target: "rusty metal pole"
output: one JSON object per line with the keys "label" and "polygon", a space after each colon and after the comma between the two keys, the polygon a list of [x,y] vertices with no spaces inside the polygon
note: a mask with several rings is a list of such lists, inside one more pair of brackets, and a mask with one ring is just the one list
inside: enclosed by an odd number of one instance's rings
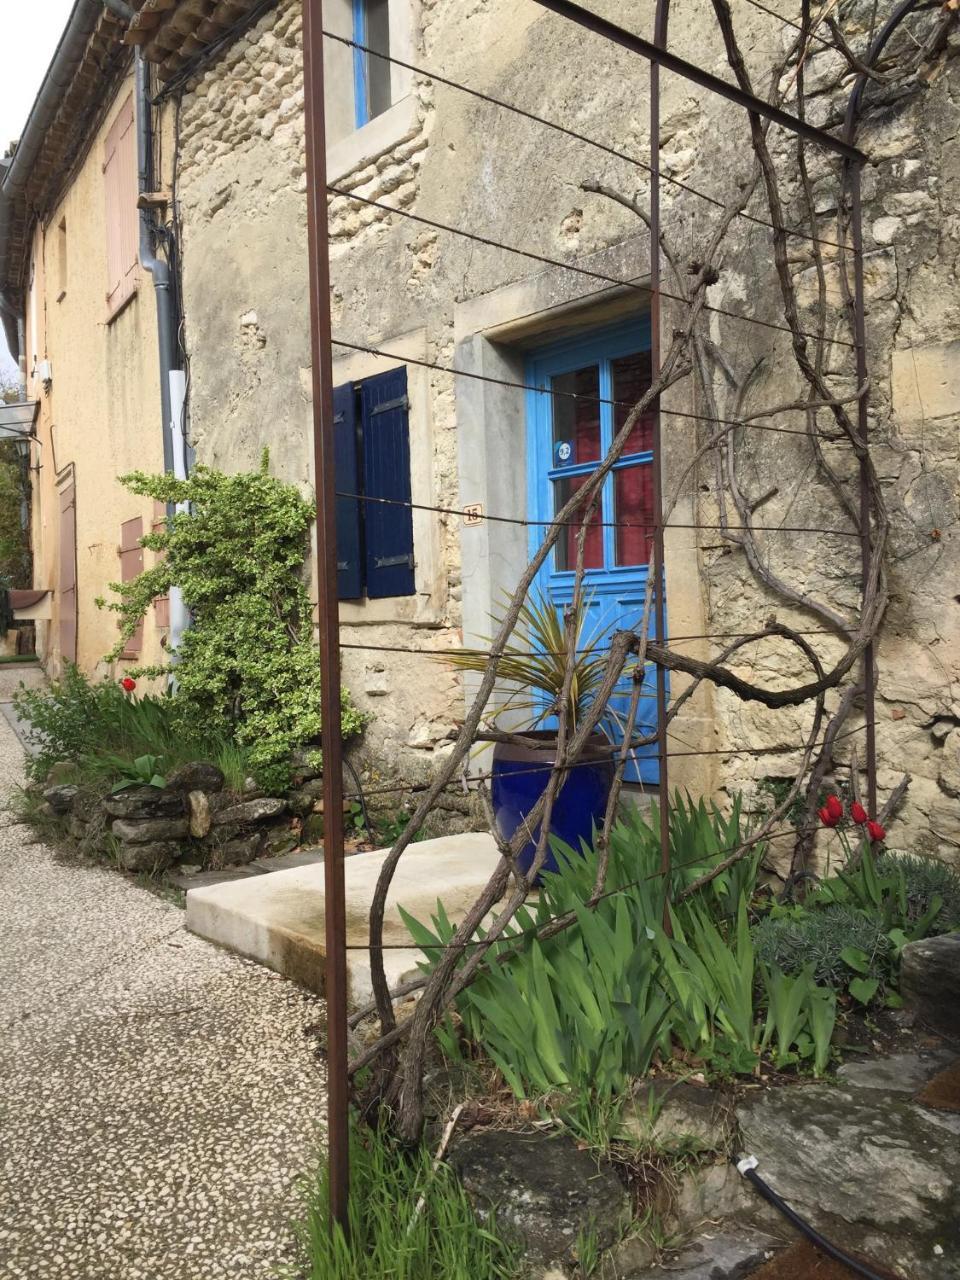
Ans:
{"label": "rusty metal pole", "polygon": [[[854,261],[854,329],[857,381],[858,387],[865,388],[868,375],[865,326],[865,307],[861,191],[861,164],[854,163],[847,166],[851,202],[851,232]],[[871,530],[871,501],[868,458],[869,442],[868,397],[865,390],[858,400],[858,428],[864,451],[859,464],[859,486],[861,541],[861,603],[865,600],[872,557]],[[867,808],[871,817],[877,817],[877,778],[875,692],[875,647],[872,641],[864,651],[862,669],[866,734]]]}
{"label": "rusty metal pole", "polygon": [[325,995],[327,1004],[328,1140],[330,1226],[347,1224],[349,1174],[347,994],[343,827],[342,745],[340,715],[340,658],[337,578],[336,515],[326,151],[324,95],[322,0],[303,0],[303,40],[314,454],[317,517],[316,521],[323,764],[325,911]]}
{"label": "rusty metal pole", "polygon": [[[650,176],[651,376],[655,380],[659,377],[661,365],[661,322],[660,177],[660,67],[657,61],[650,61]],[[672,935],[670,880],[669,788],[666,717],[666,671],[659,663],[656,668],[657,741],[661,869],[665,889],[663,928],[668,937]],[[654,591],[654,633],[657,644],[662,646],[667,631],[664,603],[665,569],[663,520],[662,445],[662,422],[660,400],[658,395],[653,402],[653,494],[655,527],[653,553]],[[667,5],[658,3],[655,25],[655,45],[665,43]]]}

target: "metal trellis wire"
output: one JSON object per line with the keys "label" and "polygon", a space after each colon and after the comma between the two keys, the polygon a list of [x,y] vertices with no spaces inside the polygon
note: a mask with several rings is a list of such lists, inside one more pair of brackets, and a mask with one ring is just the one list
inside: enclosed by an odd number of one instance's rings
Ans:
{"label": "metal trellis wire", "polygon": [[[323,30],[323,0],[303,0],[303,29],[313,401],[318,544],[317,559],[323,726],[325,849],[329,1186],[331,1223],[346,1224],[349,1194],[346,929],[344,883],[342,747],[339,708],[341,648],[408,652],[401,646],[341,645],[337,588],[336,507],[332,346],[390,356],[382,347],[335,339],[331,329],[328,195],[360,203],[514,255],[593,278],[609,288],[640,290],[649,296],[652,326],[651,375],[655,383],[661,371],[661,300],[688,301],[663,289],[661,274],[661,183],[669,182],[720,209],[723,201],[660,172],[660,69],[743,108],[752,120],[764,120],[840,159],[850,202],[850,244],[842,244],[761,218],[743,209],[736,216],[773,230],[775,236],[796,236],[849,253],[853,263],[853,342],[814,334],[719,307],[705,309],[736,321],[854,350],[857,370],[857,417],[861,442],[859,527],[856,531],[818,530],[802,526],[755,530],[759,532],[812,532],[860,538],[864,597],[872,558],[870,489],[866,451],[868,444],[868,384],[864,318],[864,282],[860,174],[866,155],[855,146],[858,116],[869,71],[898,25],[919,0],[902,0],[865,55],[850,98],[844,128],[840,138],[673,53],[668,46],[669,0],[657,0],[652,42],[568,0],[529,0],[540,8],[644,59],[650,69],[650,145],[648,162],[535,113],[411,63],[389,59],[410,70],[641,168],[649,176],[650,281],[623,279],[487,237],[474,229],[444,223],[328,183],[325,137],[323,39],[339,39],[374,56],[388,56]],[[664,415],[736,428],[811,434],[776,423],[725,421],[662,408],[657,398],[652,404],[654,474],[653,553],[654,582],[662,582],[664,517],[660,470],[661,420]],[[660,765],[661,875],[670,874],[667,757],[682,753],[669,751],[664,667],[657,666],[657,752]],[[869,645],[863,659],[864,724],[850,733],[865,732],[869,805],[876,811],[876,775],[873,646]],[[746,2],[798,30],[801,43],[831,46],[817,31],[805,0],[799,25],[756,0]],[[653,592],[653,632],[658,643],[711,636],[667,639],[662,590]],[[484,376],[400,355],[394,358],[463,377]],[[458,508],[409,503],[441,515],[465,515]],[[741,748],[719,754],[765,754],[783,748]],[[541,523],[504,515],[485,517],[521,524]],[[526,391],[523,384],[484,378]]]}

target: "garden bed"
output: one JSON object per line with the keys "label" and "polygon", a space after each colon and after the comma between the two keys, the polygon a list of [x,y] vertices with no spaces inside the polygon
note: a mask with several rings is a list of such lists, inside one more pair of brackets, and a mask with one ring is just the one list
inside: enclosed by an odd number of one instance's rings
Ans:
{"label": "garden bed", "polygon": [[[763,846],[699,887],[700,878],[744,839],[739,804],[728,815],[679,797],[670,815],[672,872],[667,883],[659,873],[658,820],[627,811],[614,828],[604,893],[588,908],[597,870],[596,853],[557,848],[561,870],[546,875],[538,898],[522,909],[475,982],[462,991],[438,1028],[427,1077],[426,1153],[449,1138],[448,1157],[482,1222],[523,1247],[519,1269],[495,1274],[627,1280],[661,1264],[687,1278],[742,1276],[764,1264],[793,1238],[792,1229],[736,1172],[730,1157],[744,1148],[757,1156],[775,1188],[842,1247],[877,1258],[911,1280],[947,1280],[957,1255],[959,1121],[925,1096],[960,1052],[956,993],[960,876],[942,863],[885,852],[858,807],[832,796],[824,806],[827,838],[844,844],[831,875],[806,881],[802,901],[769,874]],[[451,938],[453,926],[439,910],[430,922],[406,919],[430,970]],[[924,994],[916,1008],[904,1007],[901,976]],[[379,1142],[361,1129],[357,1141]],[[667,897],[671,930],[663,929]]]}

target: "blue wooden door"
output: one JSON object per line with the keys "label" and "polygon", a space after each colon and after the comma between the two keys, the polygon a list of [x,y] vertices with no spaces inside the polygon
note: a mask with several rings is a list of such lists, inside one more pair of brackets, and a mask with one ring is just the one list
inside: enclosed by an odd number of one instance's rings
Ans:
{"label": "blue wooden door", "polygon": [[[634,405],[651,382],[649,316],[634,321],[542,348],[529,357],[526,380],[532,389],[527,394],[528,444],[528,508],[531,520],[548,522],[595,470]],[[585,549],[586,638],[641,625],[652,544],[654,513],[652,418],[647,414],[635,424],[624,452],[604,484],[601,505],[588,532]],[[565,529],[535,584],[542,595],[561,608],[572,600],[578,528]],[[620,742],[630,698],[632,668],[629,663],[603,727],[610,737]],[[634,751],[625,779],[655,785],[660,777],[654,745]],[[656,729],[655,671],[651,665],[646,672],[636,723],[638,733],[647,734]],[[539,546],[546,529],[531,528],[531,552]]]}

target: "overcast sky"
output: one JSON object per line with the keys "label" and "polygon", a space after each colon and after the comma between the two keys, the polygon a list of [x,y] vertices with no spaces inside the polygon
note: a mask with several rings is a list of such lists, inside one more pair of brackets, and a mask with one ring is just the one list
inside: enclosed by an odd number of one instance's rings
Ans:
{"label": "overcast sky", "polygon": [[[10,142],[19,136],[73,6],[73,0],[31,0],[25,4],[15,4],[7,0],[0,0],[0,145],[0,154],[5,153]],[[0,369],[8,371],[11,365],[0,328]]]}

